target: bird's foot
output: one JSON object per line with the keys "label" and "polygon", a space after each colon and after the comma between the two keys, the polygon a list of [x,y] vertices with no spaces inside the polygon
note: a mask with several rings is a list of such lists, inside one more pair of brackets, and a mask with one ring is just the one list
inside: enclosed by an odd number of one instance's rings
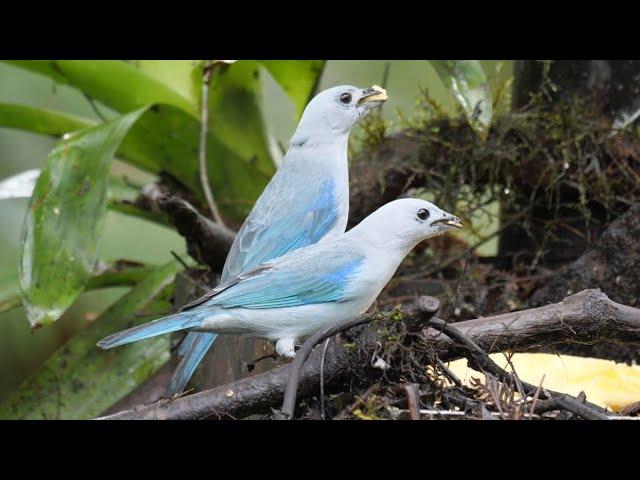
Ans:
{"label": "bird's foot", "polygon": [[296,354],[295,349],[295,338],[284,338],[277,341],[275,348],[277,354],[283,357],[290,358],[294,358]]}
{"label": "bird's foot", "polygon": [[264,355],[248,363],[246,366],[248,372],[252,372],[255,368],[257,364],[265,360],[269,359],[276,360],[278,359],[278,355],[274,353]]}

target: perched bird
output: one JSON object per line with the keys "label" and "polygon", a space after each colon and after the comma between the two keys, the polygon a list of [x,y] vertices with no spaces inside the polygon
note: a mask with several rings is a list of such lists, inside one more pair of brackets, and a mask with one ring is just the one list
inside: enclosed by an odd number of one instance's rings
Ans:
{"label": "perched bird", "polygon": [[[293,136],[281,166],[257,201],[237,235],[226,260],[220,282],[224,284],[262,263],[294,250],[343,233],[347,223],[349,195],[347,150],[350,129],[373,108],[387,100],[386,90],[376,86],[365,89],[349,86],[338,86],[321,92],[309,102]],[[178,351],[183,357],[167,389],[169,396],[182,392],[197,366],[214,342],[217,335],[205,333],[188,333]]]}
{"label": "perched bird", "polygon": [[222,284],[208,294],[186,306],[184,311],[110,336],[100,341],[97,346],[106,349],[167,333],[185,329],[204,332],[245,334],[276,341],[276,352],[281,356],[294,357],[296,341],[326,327],[355,318],[367,310],[394,274],[404,257],[421,241],[452,229],[461,228],[461,220],[425,200],[406,198],[388,203],[363,220],[360,224],[338,237],[290,252],[276,259],[266,262]]}

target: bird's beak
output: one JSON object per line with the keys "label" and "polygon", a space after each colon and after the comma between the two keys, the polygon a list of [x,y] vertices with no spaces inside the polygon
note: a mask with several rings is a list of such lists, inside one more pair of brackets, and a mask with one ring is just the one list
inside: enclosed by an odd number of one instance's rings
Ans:
{"label": "bird's beak", "polygon": [[462,221],[457,217],[451,214],[450,216],[440,219],[433,221],[431,225],[434,226],[442,226],[448,229],[458,229],[463,228]]}
{"label": "bird's beak", "polygon": [[381,103],[387,101],[388,97],[386,90],[381,87],[375,85],[371,87],[363,90],[361,98],[357,102],[358,105],[362,105],[366,103],[375,102]]}

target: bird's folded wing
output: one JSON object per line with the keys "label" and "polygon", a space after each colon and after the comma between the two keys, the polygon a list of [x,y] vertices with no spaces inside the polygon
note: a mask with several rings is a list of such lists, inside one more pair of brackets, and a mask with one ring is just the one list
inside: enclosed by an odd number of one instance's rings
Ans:
{"label": "bird's folded wing", "polygon": [[281,256],[293,250],[314,244],[320,240],[335,227],[339,216],[339,209],[335,193],[336,185],[330,178],[318,183],[315,179],[292,177],[288,181],[282,180],[267,188],[240,230],[228,255],[223,272],[222,281],[226,281],[263,263]]}
{"label": "bird's folded wing", "polygon": [[289,307],[320,303],[345,301],[349,299],[352,291],[352,281],[363,263],[363,256],[347,252],[337,252],[330,249],[310,247],[311,249],[298,250],[270,264],[266,264],[255,270],[242,275],[241,279],[215,295],[206,304],[226,308],[238,308],[259,309]]}

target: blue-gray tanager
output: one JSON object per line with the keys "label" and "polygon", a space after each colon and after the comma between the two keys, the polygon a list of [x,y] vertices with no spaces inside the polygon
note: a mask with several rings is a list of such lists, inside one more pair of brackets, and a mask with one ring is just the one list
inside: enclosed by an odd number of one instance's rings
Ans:
{"label": "blue-gray tanager", "polygon": [[[343,233],[347,223],[349,195],[347,154],[349,133],[358,120],[387,99],[386,91],[377,86],[365,89],[348,86],[339,86],[321,92],[309,102],[293,136],[281,166],[257,201],[238,233],[227,257],[220,281],[225,283],[264,262],[278,257],[288,252]],[[179,354],[184,356],[175,373],[168,388],[168,394],[172,396],[182,391],[198,365],[215,340],[216,334],[189,333],[179,348]]]}
{"label": "blue-gray tanager", "polygon": [[186,306],[184,311],[110,336],[99,342],[98,346],[106,349],[167,333],[184,329],[207,332],[244,334],[276,341],[276,351],[281,356],[294,357],[296,340],[310,335],[317,331],[354,318],[365,313],[394,274],[404,257],[422,240],[462,226],[459,219],[424,200],[408,198],[390,202],[376,211],[351,230],[337,237],[292,251],[222,284],[208,294]]}

